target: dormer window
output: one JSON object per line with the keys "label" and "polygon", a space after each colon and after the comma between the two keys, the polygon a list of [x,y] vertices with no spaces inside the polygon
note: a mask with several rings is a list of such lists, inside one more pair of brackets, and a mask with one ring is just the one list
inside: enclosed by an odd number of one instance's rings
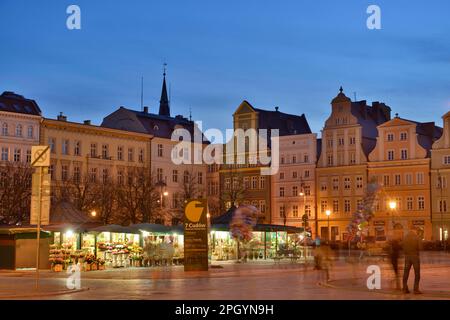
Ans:
{"label": "dormer window", "polygon": [[154,125],[153,129],[154,131],[158,131],[159,129],[160,128],[156,125]]}

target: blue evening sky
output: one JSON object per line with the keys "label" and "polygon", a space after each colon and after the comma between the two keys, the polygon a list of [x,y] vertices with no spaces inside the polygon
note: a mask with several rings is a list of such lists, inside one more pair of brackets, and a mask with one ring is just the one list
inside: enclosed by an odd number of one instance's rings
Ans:
{"label": "blue evening sky", "polygon": [[[298,114],[305,113],[313,130],[319,132],[330,111],[330,102],[342,84],[346,94],[353,99],[354,91],[359,99],[385,102],[403,117],[419,121],[435,121],[442,126],[441,116],[450,109],[450,1],[364,0],[269,1],[257,0],[198,1],[144,0],[140,1],[52,0],[29,1],[21,0],[0,0],[0,91],[14,91],[36,100],[47,117],[54,117],[62,110],[73,122],[91,118],[98,125],[103,117],[121,105],[140,109],[140,78],[145,77],[144,103],[153,112],[157,112],[161,88],[163,62],[168,62],[168,81],[171,87],[172,113],[188,116],[191,107],[194,120],[203,120],[205,128],[215,127],[222,129],[232,127],[232,114],[244,98],[257,107],[271,109],[279,105],[280,111]],[[81,7],[82,29],[70,31],[66,27],[66,9],[72,3]],[[366,26],[367,8],[371,3],[381,7],[382,30],[368,30]]]}

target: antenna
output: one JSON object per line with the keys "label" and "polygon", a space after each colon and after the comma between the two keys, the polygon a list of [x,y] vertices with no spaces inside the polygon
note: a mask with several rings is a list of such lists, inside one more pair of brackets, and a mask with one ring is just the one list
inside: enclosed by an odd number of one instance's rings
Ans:
{"label": "antenna", "polygon": [[189,107],[189,121],[192,121],[192,116],[191,107]]}
{"label": "antenna", "polygon": [[142,75],[141,80],[141,111],[143,111],[143,98],[144,92],[143,94],[144,86],[144,78]]}
{"label": "antenna", "polygon": [[357,94],[358,93],[354,92],[354,102],[358,101],[357,100]]}

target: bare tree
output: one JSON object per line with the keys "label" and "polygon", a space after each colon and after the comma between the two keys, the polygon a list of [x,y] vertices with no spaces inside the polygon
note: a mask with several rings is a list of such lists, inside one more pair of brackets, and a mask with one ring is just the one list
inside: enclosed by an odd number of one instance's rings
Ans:
{"label": "bare tree", "polygon": [[226,203],[236,206],[245,198],[246,194],[246,187],[244,182],[244,178],[242,173],[231,168],[225,171],[221,174],[221,178],[220,199],[221,210],[226,210],[227,208]]}
{"label": "bare tree", "polygon": [[28,164],[8,162],[0,166],[0,222],[8,224],[15,224],[27,221],[29,218],[31,195],[31,185],[32,169]]}

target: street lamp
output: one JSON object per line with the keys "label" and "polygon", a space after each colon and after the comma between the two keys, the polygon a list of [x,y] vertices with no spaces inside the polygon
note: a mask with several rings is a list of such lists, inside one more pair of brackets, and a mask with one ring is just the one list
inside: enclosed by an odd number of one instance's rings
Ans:
{"label": "street lamp", "polygon": [[92,217],[96,217],[97,216],[97,212],[94,210],[92,210],[90,214],[91,214]]}
{"label": "street lamp", "polygon": [[160,180],[155,185],[160,188],[160,205],[161,211],[163,208],[163,196],[168,196],[168,192],[166,191],[163,192],[163,190],[166,186],[166,183],[164,181]]}
{"label": "street lamp", "polygon": [[330,218],[331,212],[328,208],[325,213],[326,213],[328,220],[327,237],[328,239],[326,240],[330,240]]}
{"label": "street lamp", "polygon": [[392,200],[388,203],[388,204],[391,211],[391,218],[392,232],[392,236],[394,236],[394,218],[393,220],[394,211],[397,207],[397,202]]}

